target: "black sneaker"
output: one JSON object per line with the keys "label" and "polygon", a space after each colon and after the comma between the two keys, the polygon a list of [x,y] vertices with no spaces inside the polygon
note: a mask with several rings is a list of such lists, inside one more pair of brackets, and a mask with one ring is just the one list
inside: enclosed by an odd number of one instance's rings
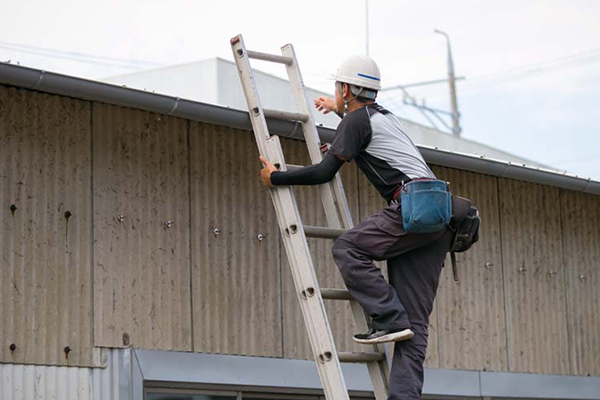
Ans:
{"label": "black sneaker", "polygon": [[372,329],[367,333],[361,334],[357,334],[353,336],[353,340],[358,343],[365,344],[375,344],[389,342],[394,342],[406,340],[411,339],[415,334],[408,328],[405,329],[393,330],[384,330]]}

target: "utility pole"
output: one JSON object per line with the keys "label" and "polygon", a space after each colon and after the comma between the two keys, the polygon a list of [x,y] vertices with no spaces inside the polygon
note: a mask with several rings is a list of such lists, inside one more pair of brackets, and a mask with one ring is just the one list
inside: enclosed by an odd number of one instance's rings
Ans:
{"label": "utility pole", "polygon": [[460,115],[458,111],[457,99],[456,94],[455,79],[453,61],[452,56],[449,36],[444,32],[436,29],[434,32],[443,35],[446,39],[447,43],[448,59],[448,71],[450,91],[451,109],[452,110],[453,134],[460,137],[461,129],[459,122]]}
{"label": "utility pole", "polygon": [[369,56],[369,14],[368,1],[370,0],[365,0],[365,6],[366,26],[366,55]]}

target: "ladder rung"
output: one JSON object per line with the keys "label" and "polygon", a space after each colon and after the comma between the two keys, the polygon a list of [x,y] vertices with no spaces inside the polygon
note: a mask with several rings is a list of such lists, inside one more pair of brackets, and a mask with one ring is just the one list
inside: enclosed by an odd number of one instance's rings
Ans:
{"label": "ladder rung", "polygon": [[363,353],[345,352],[341,352],[337,354],[340,362],[351,363],[357,363],[376,362],[385,360],[385,353]]}
{"label": "ladder rung", "polygon": [[290,57],[271,54],[254,51],[247,50],[247,54],[249,58],[257,59],[267,61],[289,65],[293,65],[293,58]]}
{"label": "ladder rung", "polygon": [[346,231],[343,229],[332,228],[313,226],[304,226],[304,230],[307,237],[317,238],[332,239],[336,239]]}
{"label": "ladder rung", "polygon": [[322,288],[321,290],[321,294],[323,299],[334,300],[353,300],[353,298],[349,291],[344,289],[338,289]]}
{"label": "ladder rung", "polygon": [[278,119],[279,120],[294,121],[309,122],[309,116],[305,114],[291,112],[275,110],[267,109],[263,109],[265,117],[270,118]]}

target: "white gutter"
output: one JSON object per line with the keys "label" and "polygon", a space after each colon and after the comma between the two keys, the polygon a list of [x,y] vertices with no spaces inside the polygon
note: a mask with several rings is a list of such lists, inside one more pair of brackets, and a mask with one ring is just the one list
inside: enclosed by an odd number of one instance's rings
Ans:
{"label": "white gutter", "polygon": [[[4,84],[92,101],[96,101],[154,112],[206,123],[231,127],[251,131],[251,123],[247,112],[226,107],[208,104],[114,85],[0,62],[0,84]],[[443,150],[427,146],[418,146],[427,162],[433,164],[501,177],[514,179],[567,189],[591,194],[600,195],[600,181],[586,179],[572,175],[534,167],[457,152]],[[302,139],[302,132],[299,123],[267,119],[270,131],[289,138]],[[323,142],[332,142],[335,133],[335,129],[319,126],[318,131]]]}

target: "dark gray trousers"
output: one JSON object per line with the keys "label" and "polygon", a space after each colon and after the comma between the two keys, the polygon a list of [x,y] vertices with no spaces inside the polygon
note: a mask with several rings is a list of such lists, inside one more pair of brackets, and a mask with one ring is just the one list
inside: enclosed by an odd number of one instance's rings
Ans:
{"label": "dark gray trousers", "polygon": [[[411,340],[395,343],[390,382],[390,400],[420,399],[423,385],[423,364],[425,359],[428,336],[428,325],[443,263],[452,241],[452,233],[448,228],[436,233],[421,234],[407,233],[403,230],[400,206],[389,206],[377,214],[367,218],[358,225],[338,238],[333,245],[333,256],[349,291],[371,317],[373,328],[382,329],[411,328],[415,335]],[[384,278],[379,268],[374,265],[373,260],[388,260],[389,284]]]}

